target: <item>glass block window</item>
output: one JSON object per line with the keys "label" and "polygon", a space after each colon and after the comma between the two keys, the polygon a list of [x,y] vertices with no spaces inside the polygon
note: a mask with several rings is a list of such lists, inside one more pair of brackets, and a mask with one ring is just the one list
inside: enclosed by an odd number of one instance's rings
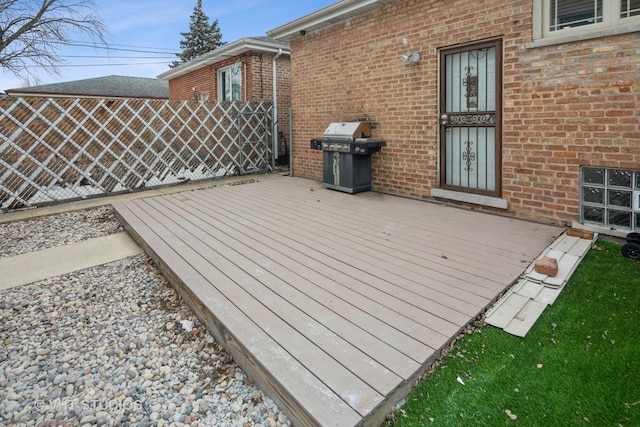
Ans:
{"label": "glass block window", "polygon": [[580,221],[613,229],[640,230],[640,171],[636,170],[585,167],[581,169]]}

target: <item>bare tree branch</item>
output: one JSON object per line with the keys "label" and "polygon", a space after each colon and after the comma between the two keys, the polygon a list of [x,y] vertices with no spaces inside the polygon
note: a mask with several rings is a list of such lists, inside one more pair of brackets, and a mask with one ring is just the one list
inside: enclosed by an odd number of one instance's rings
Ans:
{"label": "bare tree branch", "polygon": [[0,0],[0,66],[11,72],[23,81],[38,80],[38,71],[42,70],[48,75],[60,76],[59,67],[65,63],[58,53],[60,46],[68,44],[75,38],[80,39],[88,37],[95,46],[107,46],[105,38],[108,31],[97,15],[94,0]]}

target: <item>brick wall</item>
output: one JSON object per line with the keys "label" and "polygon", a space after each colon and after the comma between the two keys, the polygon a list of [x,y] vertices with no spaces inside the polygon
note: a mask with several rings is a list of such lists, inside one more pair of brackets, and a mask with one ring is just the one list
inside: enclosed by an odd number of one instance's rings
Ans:
{"label": "brick wall", "polygon": [[[211,65],[208,65],[181,76],[169,80],[169,99],[174,100],[184,100],[199,99],[202,92],[209,91],[210,99],[216,101],[218,97],[217,70],[230,66],[239,61],[242,63],[243,81],[243,91],[246,95],[247,101],[272,100],[273,94],[272,61],[276,54],[248,52]],[[278,119],[288,133],[288,116],[291,103],[291,95],[290,60],[288,55],[281,55],[276,61],[276,65],[278,92]]]}
{"label": "brick wall", "polygon": [[216,69],[212,66],[207,66],[202,68],[181,76],[174,78],[169,81],[169,99],[174,100],[188,100],[199,99],[199,95],[200,91],[209,91],[212,96],[217,96],[216,75]]}
{"label": "brick wall", "polygon": [[[282,126],[288,138],[289,109],[291,105],[291,83],[290,60],[288,55],[281,55],[276,60],[276,70],[278,107],[278,121]],[[272,100],[273,96],[273,59],[276,55],[264,53],[261,58],[258,56],[254,57],[252,62],[253,76],[251,83],[253,87],[251,91],[253,99]]]}
{"label": "brick wall", "polygon": [[505,102],[504,195],[510,199],[514,210],[524,217],[562,222],[579,219],[579,169],[580,165],[640,169],[640,33],[529,50],[514,58],[517,68],[504,92],[509,94],[509,103]]}
{"label": "brick wall", "polygon": [[[561,225],[578,219],[579,165],[640,168],[640,34],[631,34],[527,50],[524,44],[531,41],[532,1],[434,1],[398,0],[378,10],[292,41],[292,104],[294,111],[294,157],[293,170],[295,175],[321,179],[321,153],[309,149],[309,139],[321,135],[327,123],[367,118],[374,123],[374,136],[386,139],[388,146],[373,156],[373,187],[378,190],[430,200],[430,190],[438,184],[438,54],[440,48],[494,38],[503,39],[503,197],[510,201],[507,214]],[[418,67],[401,63],[400,56],[411,51],[419,51],[423,58]]]}
{"label": "brick wall", "polygon": [[[249,73],[252,71],[251,62],[252,58],[250,54],[244,54],[221,61],[215,64],[207,65],[201,68],[175,78],[169,80],[169,98],[183,100],[200,99],[200,94],[204,92],[209,92],[210,100],[218,101],[217,71],[220,69],[230,66],[239,61],[246,65],[247,77],[250,86],[253,76]],[[243,84],[245,82],[243,77]]]}

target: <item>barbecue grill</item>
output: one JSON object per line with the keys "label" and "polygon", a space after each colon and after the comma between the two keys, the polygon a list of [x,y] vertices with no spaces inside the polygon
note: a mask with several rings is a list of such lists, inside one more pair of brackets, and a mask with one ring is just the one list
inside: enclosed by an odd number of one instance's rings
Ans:
{"label": "barbecue grill", "polygon": [[323,151],[323,182],[327,188],[333,189],[350,193],[354,193],[371,190],[371,154],[380,151],[386,144],[385,140],[370,138],[371,126],[369,122],[340,122],[330,124],[321,138],[315,138],[311,140],[311,149]]}

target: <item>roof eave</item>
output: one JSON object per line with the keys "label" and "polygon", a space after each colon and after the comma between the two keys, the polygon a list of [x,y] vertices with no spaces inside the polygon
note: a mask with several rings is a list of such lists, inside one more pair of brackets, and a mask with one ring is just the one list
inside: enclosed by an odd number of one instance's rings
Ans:
{"label": "roof eave", "polygon": [[157,76],[161,80],[169,80],[210,65],[217,63],[221,61],[244,53],[250,51],[265,53],[279,53],[281,50],[283,54],[290,55],[290,46],[277,43],[251,38],[244,38],[234,42],[223,46],[213,51],[180,65]]}
{"label": "roof eave", "polygon": [[289,42],[295,38],[326,28],[340,22],[347,20],[383,6],[392,2],[394,0],[343,0],[291,22],[274,29],[267,32],[268,36],[274,39]]}
{"label": "roof eave", "polygon": [[84,93],[78,93],[70,92],[66,93],[60,92],[34,92],[14,90],[9,89],[4,91],[7,96],[16,98],[35,97],[58,98],[95,98],[104,99],[121,98],[144,99],[169,99],[168,95],[166,96],[155,96],[151,95],[147,96],[143,95],[132,95],[110,94]]}

